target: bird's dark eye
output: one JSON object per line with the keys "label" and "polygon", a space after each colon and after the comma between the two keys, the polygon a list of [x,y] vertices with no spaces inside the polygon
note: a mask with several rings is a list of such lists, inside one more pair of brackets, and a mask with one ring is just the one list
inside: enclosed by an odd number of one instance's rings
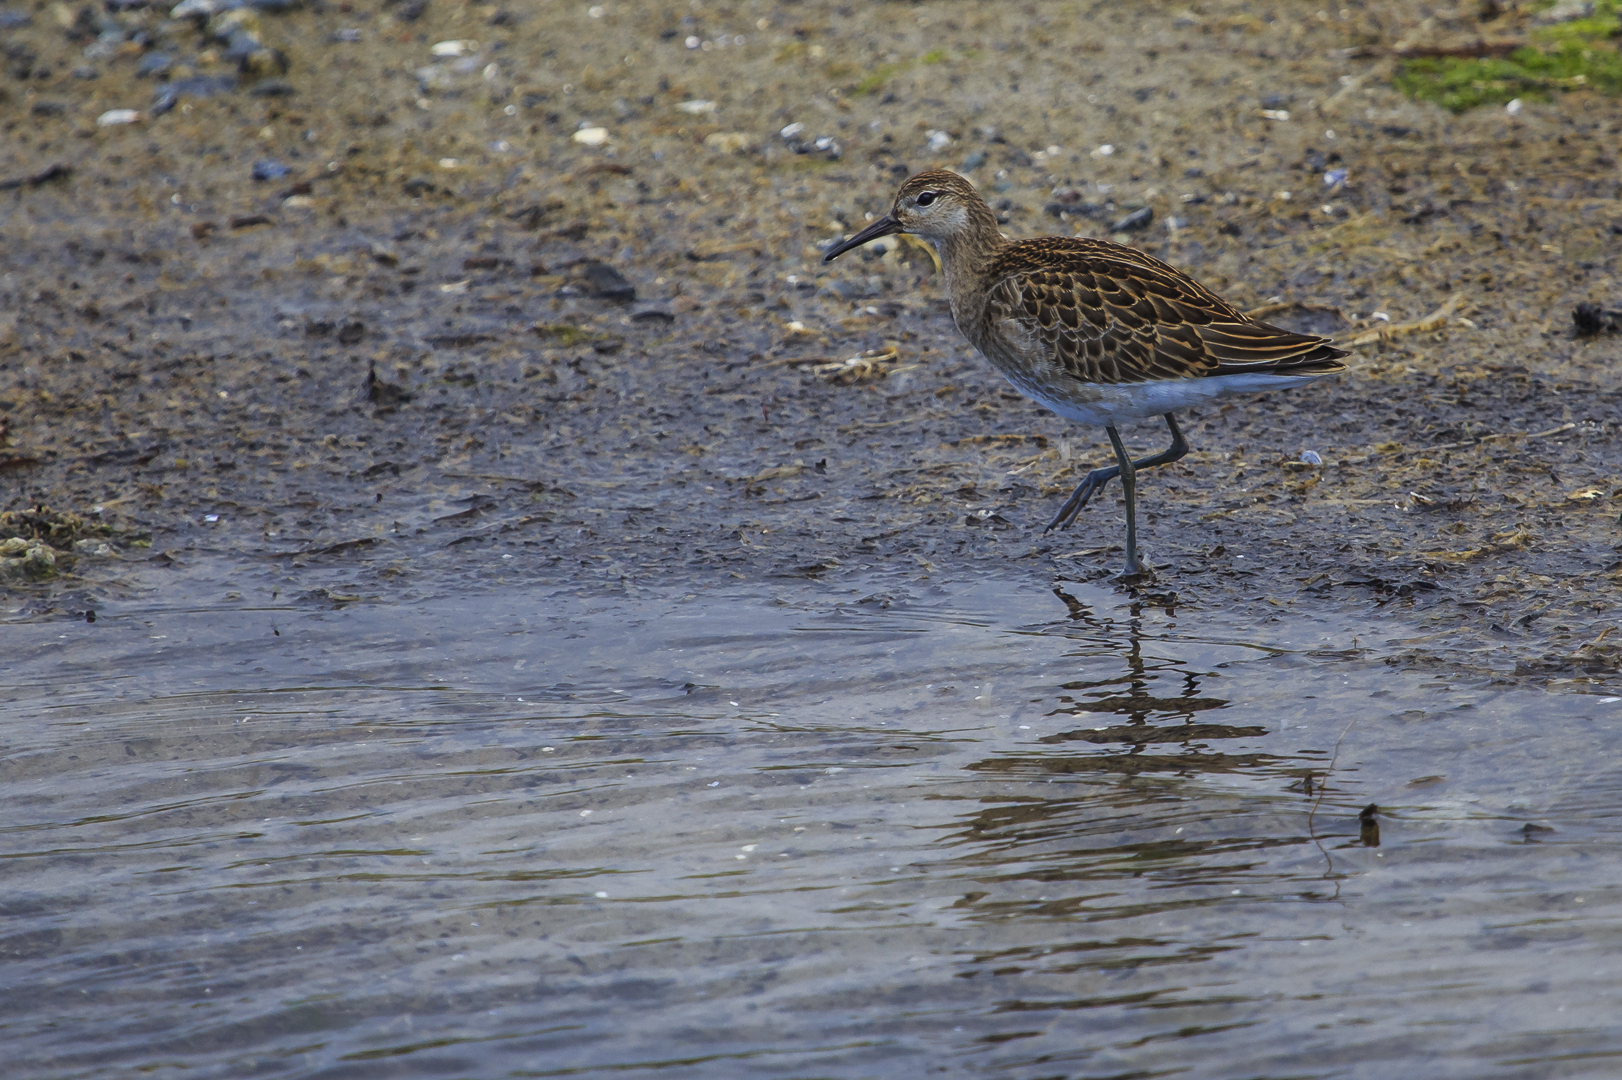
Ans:
{"label": "bird's dark eye", "polygon": [[921,193],[917,196],[915,201],[916,205],[926,207],[932,204],[937,197],[938,193],[931,191],[926,191]]}

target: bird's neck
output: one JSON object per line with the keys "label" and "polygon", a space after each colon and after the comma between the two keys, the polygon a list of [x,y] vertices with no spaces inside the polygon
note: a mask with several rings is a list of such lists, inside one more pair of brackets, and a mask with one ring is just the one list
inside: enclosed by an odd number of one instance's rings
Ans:
{"label": "bird's neck", "polygon": [[932,239],[940,256],[945,283],[954,312],[961,327],[965,316],[983,306],[984,295],[992,283],[987,280],[987,269],[990,263],[1009,242],[999,231],[995,217],[988,206],[981,204],[971,208],[968,226],[945,236]]}

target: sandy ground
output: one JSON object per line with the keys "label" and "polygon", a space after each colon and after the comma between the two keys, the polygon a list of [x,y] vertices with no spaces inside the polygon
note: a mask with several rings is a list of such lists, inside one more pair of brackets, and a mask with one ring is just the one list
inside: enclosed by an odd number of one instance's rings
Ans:
{"label": "sandy ground", "polygon": [[[648,583],[907,577],[1103,578],[1121,565],[1120,503],[1097,500],[1068,534],[1040,533],[1066,491],[1109,454],[1101,432],[1072,427],[1013,393],[956,333],[927,253],[905,245],[820,264],[820,246],[885,211],[899,178],[928,165],[961,169],[1005,215],[1009,234],[1101,234],[1143,207],[1153,223],[1121,238],[1179,266],[1245,307],[1303,302],[1269,318],[1347,337],[1444,312],[1425,329],[1358,348],[1347,376],[1187,416],[1194,453],[1140,483],[1143,547],[1159,573],[1143,600],[1274,617],[1280,608],[1336,605],[1391,616],[1379,641],[1395,660],[1562,682],[1617,679],[1622,338],[1575,338],[1569,311],[1585,299],[1620,306],[1622,102],[1587,93],[1455,116],[1392,92],[1378,46],[1469,37],[1477,5],[1432,13],[1407,5],[920,4],[318,4],[238,15],[232,26],[140,7],[116,13],[37,2],[4,8],[0,189],[0,510],[46,507],[112,526],[112,554],[62,546],[54,580],[5,582],[11,618],[58,618],[167,588],[198,567],[230,566],[235,594],[297,593],[312,604],[386,600],[521,581],[621,592]],[[1158,450],[1164,429],[1145,423],[1127,440]]]}

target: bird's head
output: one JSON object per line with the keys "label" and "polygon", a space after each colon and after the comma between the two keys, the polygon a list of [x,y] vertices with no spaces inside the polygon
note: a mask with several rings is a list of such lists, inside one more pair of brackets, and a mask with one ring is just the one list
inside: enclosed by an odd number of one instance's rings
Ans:
{"label": "bird's head", "polygon": [[972,228],[977,209],[989,218],[990,212],[970,182],[958,174],[943,170],[930,170],[913,175],[905,181],[898,192],[890,214],[876,221],[849,239],[833,247],[825,254],[824,261],[830,262],[841,254],[883,236],[899,233],[913,233],[937,244]]}

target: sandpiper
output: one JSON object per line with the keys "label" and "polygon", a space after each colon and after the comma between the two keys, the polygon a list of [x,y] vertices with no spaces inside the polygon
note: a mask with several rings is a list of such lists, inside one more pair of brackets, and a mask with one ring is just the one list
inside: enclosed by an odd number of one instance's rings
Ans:
{"label": "sandpiper", "polygon": [[[1126,576],[1141,575],[1135,520],[1135,471],[1176,461],[1189,451],[1173,411],[1227,396],[1298,386],[1346,370],[1329,338],[1293,332],[1252,319],[1180,271],[1137,249],[1094,238],[1048,236],[1014,242],[999,231],[995,216],[967,179],[943,169],[916,173],[902,184],[890,213],[826,252],[824,262],[886,234],[914,233],[932,244],[939,254],[956,326],[1020,392],[1070,420],[1105,426],[1118,464],[1089,472],[1043,531],[1068,528],[1093,495],[1119,475],[1126,495]],[[1173,441],[1163,453],[1132,461],[1116,427],[1122,419],[1163,416]]]}

